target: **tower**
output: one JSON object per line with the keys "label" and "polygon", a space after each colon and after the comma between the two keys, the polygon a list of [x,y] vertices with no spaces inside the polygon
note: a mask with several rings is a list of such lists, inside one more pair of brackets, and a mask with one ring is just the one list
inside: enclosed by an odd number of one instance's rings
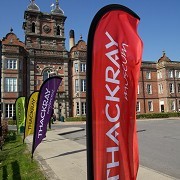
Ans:
{"label": "tower", "polygon": [[39,89],[43,82],[45,80],[49,77],[55,75],[62,76],[63,80],[59,88],[57,97],[54,109],[57,115],[59,114],[59,118],[62,115],[66,117],[69,116],[69,105],[68,98],[69,100],[68,75],[68,65],[69,61],[68,52],[65,47],[65,42],[64,25],[66,18],[63,11],[59,5],[59,1],[57,0],[55,6],[50,13],[43,13],[35,2],[35,0],[31,0],[29,5],[28,5],[27,9],[24,13],[24,19],[23,28],[25,32],[25,45],[28,52],[28,59],[27,70],[28,72],[27,79],[29,83],[28,86],[28,90],[27,94],[30,95],[34,91],[39,90]]}

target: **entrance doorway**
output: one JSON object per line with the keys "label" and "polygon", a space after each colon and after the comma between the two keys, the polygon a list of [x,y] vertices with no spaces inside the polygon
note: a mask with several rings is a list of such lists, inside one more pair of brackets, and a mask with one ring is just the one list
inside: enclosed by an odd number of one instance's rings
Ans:
{"label": "entrance doorway", "polygon": [[164,105],[161,105],[161,112],[164,112]]}

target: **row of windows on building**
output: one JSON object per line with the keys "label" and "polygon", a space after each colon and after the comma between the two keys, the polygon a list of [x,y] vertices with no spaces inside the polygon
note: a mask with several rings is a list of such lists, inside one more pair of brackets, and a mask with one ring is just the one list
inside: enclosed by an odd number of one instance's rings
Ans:
{"label": "row of windows on building", "polygon": [[[15,104],[5,104],[5,117],[8,118],[12,118],[15,113]],[[86,115],[86,102],[76,102],[76,115]]]}
{"label": "row of windows on building", "polygon": [[[5,67],[3,68],[8,69],[18,69],[17,63],[17,59],[6,59],[5,62]],[[86,63],[81,63],[80,66],[80,72],[86,72]],[[75,72],[79,72],[79,64],[77,63],[76,62],[74,66],[75,68]]]}
{"label": "row of windows on building", "polygon": [[[153,101],[148,101],[148,110],[149,112],[153,112]],[[136,107],[136,111],[139,112],[141,112],[141,106],[140,101],[137,101]]]}
{"label": "row of windows on building", "polygon": [[[4,92],[16,92],[20,91],[21,93],[22,89],[22,85],[21,81],[22,81],[20,77],[17,81],[17,78],[15,77],[5,77],[4,80]],[[43,77],[43,81],[44,81],[49,77],[51,77],[45,72],[44,71]],[[39,83],[37,79],[36,85],[39,85]],[[18,87],[19,84],[19,89]]]}
{"label": "row of windows on building", "polygon": [[[22,82],[21,78],[18,78],[18,81],[17,78],[18,77],[5,77],[4,80],[4,92],[15,92],[22,91],[22,85],[21,80]],[[45,81],[49,76],[50,78],[50,74],[52,73],[50,70],[50,73],[47,69],[45,72],[44,70],[43,77],[43,81]],[[83,91],[85,86],[86,85],[83,85]],[[18,86],[19,84],[19,88],[18,90]],[[38,82],[37,84],[39,84]]]}
{"label": "row of windows on building", "polygon": [[[170,100],[169,107],[169,108],[171,111],[175,111],[176,109],[176,101],[174,100]],[[154,111],[153,106],[153,100],[150,100],[146,103],[148,103],[148,110],[149,112],[153,112]],[[141,112],[141,102],[139,101],[137,101],[136,107],[136,111],[139,112]],[[180,107],[180,99],[178,102],[178,107]]]}
{"label": "row of windows on building", "polygon": [[[175,78],[180,78],[180,70],[168,70],[168,78],[172,78],[177,77]],[[146,79],[151,79],[151,71],[146,71]],[[163,72],[159,71],[157,73],[157,79],[162,79],[162,73]]]}
{"label": "row of windows on building", "polygon": [[[76,115],[86,115],[86,102],[76,102]],[[5,104],[5,116],[6,118],[10,118],[14,116],[13,115],[15,114],[15,105],[13,104]],[[169,104],[169,109],[173,111],[176,110],[176,104],[175,100],[171,100]],[[148,110],[149,112],[153,112],[154,111],[153,106],[153,100],[150,100],[146,103],[148,103]],[[137,112],[141,112],[141,102],[139,101],[137,101],[136,110]],[[180,108],[180,99],[178,102]]]}
{"label": "row of windows on building", "polygon": [[[6,69],[17,69],[17,60],[15,59],[6,59]],[[177,77],[175,78],[180,78],[180,70],[169,70],[168,73],[168,77],[170,78]],[[81,63],[80,66],[80,72],[86,72],[86,63]],[[151,71],[146,71],[146,79],[151,79]],[[76,63],[74,64],[75,72],[79,72],[79,65],[80,64]],[[162,73],[163,72],[159,71],[157,73],[157,79],[161,79],[162,77]]]}
{"label": "row of windows on building", "polygon": [[[6,77],[4,78],[5,84],[4,88],[5,92],[16,92],[18,91],[17,86],[18,88],[17,79],[18,78],[12,77],[14,78],[10,77]],[[80,92],[78,91],[85,92],[86,92],[86,79],[75,79],[75,92]],[[147,94],[153,94],[152,89],[152,84],[146,84]],[[174,83],[169,83],[169,93],[174,93],[175,91]],[[163,84],[158,84],[158,92],[159,94],[163,94]],[[19,77],[19,91],[23,90],[22,89],[21,83],[21,79]],[[177,92],[180,93],[180,83],[178,83],[177,86]],[[48,77],[44,76],[43,80],[48,79],[46,78]],[[138,95],[139,93],[139,84],[138,86]],[[80,83],[80,87],[79,85]]]}
{"label": "row of windows on building", "polygon": [[[8,118],[12,118],[15,113],[15,104],[5,104],[5,117]],[[81,102],[76,102],[76,115],[81,115],[79,114],[86,115],[86,102],[83,102],[79,103]]]}
{"label": "row of windows on building", "polygon": [[[152,85],[153,84],[146,84],[146,88],[147,94],[153,94],[152,88],[153,90]],[[169,93],[174,93],[175,91],[174,83],[169,83]],[[158,85],[158,92],[159,94],[163,94],[163,84],[161,83],[159,84]],[[180,83],[178,83],[177,86],[177,92],[180,93]],[[137,93],[139,94],[139,90],[140,88],[138,84],[138,89]]]}
{"label": "row of windows on building", "polygon": [[[86,102],[76,102],[76,115],[86,115]],[[8,118],[12,118],[15,113],[15,105],[13,104],[5,104],[5,117]],[[170,110],[175,111],[176,109],[176,104],[175,100],[170,100],[169,107]],[[146,103],[148,103],[148,110],[149,112],[153,112],[154,111],[153,106],[153,100],[150,100]],[[136,110],[137,112],[141,112],[141,102],[139,101],[137,101]],[[178,102],[178,107],[180,107],[180,99]]]}
{"label": "row of windows on building", "polygon": [[[56,35],[58,35],[62,36],[62,29],[61,25],[57,25],[56,28]],[[36,23],[34,22],[32,22],[31,28],[31,32],[34,33],[36,33]],[[45,25],[43,27],[44,31],[48,33],[50,30],[49,26]]]}
{"label": "row of windows on building", "polygon": [[[86,63],[81,63],[80,66],[80,72],[86,72]],[[79,72],[79,65],[80,64],[76,63],[75,62],[74,67],[75,72]]]}

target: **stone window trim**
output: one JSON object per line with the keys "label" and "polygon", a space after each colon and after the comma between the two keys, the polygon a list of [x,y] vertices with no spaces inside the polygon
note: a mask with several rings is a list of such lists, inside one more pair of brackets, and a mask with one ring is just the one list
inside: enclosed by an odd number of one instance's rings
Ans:
{"label": "stone window trim", "polygon": [[147,86],[147,94],[152,94],[152,85],[151,84],[147,84],[146,88]]}
{"label": "stone window trim", "polygon": [[137,101],[136,108],[136,112],[140,112],[140,101]]}

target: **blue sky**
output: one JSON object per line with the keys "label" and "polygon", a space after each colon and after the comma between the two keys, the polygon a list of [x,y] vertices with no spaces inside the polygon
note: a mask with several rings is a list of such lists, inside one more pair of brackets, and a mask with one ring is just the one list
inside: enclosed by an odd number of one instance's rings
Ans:
{"label": "blue sky", "polygon": [[[144,45],[143,57],[143,61],[157,61],[162,55],[162,51],[164,50],[169,58],[173,61],[180,61],[180,0],[75,0],[60,0],[59,3],[61,8],[64,12],[67,17],[65,25],[66,46],[68,50],[69,32],[72,28],[75,32],[75,38],[76,42],[78,41],[81,34],[82,34],[83,40],[87,42],[87,37],[90,25],[93,18],[98,11],[104,6],[110,4],[120,4],[126,6],[132,10],[140,16],[141,20],[139,24],[138,31],[140,36],[143,41]],[[22,26],[24,19],[24,12],[29,4],[29,0],[1,0],[0,13],[0,39],[6,36],[6,34],[10,32],[10,28],[12,27],[15,33],[21,41],[24,41],[24,32]],[[35,0],[36,4],[40,7],[41,12],[50,12],[51,10],[50,4],[55,3],[55,0]]]}

